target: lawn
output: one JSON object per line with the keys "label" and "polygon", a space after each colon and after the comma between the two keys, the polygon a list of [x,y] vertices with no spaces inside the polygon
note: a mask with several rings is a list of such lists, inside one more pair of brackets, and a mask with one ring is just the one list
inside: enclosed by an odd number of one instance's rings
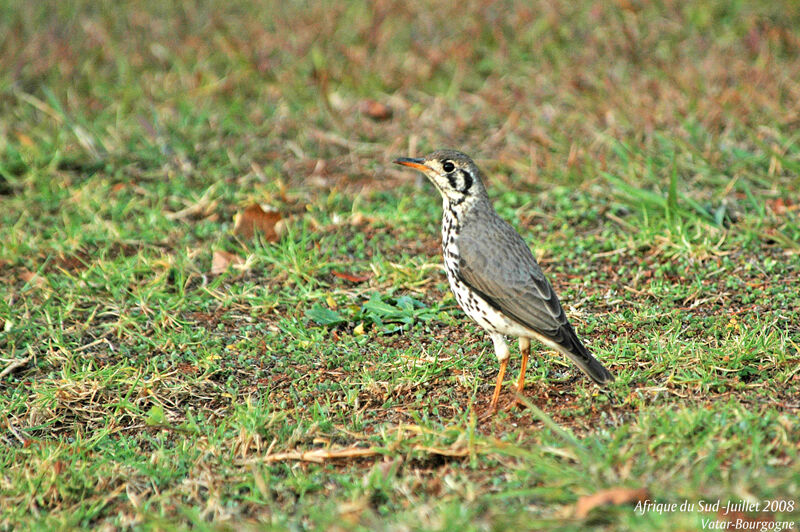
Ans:
{"label": "lawn", "polygon": [[[695,530],[714,526],[800,528],[800,4],[791,0],[680,2],[421,2],[80,2],[2,2],[0,16],[0,530],[99,529],[317,530]],[[457,308],[440,262],[440,196],[430,184],[391,161],[444,147],[465,150],[483,167],[494,206],[524,237],[556,289],[578,333],[617,378],[609,388],[597,388],[564,358],[536,343],[521,407],[510,408],[519,360],[515,347],[497,415],[487,409],[499,366],[488,337]],[[247,234],[255,204],[278,213],[256,216],[263,231]]]}

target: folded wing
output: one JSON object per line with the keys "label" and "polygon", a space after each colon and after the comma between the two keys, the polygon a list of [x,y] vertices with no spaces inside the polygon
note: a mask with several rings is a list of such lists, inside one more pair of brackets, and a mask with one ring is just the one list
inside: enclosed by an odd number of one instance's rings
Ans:
{"label": "folded wing", "polygon": [[[456,242],[460,254],[459,277],[481,297],[505,315],[553,343],[595,381],[601,383],[613,380],[612,376],[589,352],[581,342],[570,324],[554,291],[524,241],[510,225],[492,213],[494,215],[464,225]],[[486,239],[485,234],[495,235],[493,239]]]}

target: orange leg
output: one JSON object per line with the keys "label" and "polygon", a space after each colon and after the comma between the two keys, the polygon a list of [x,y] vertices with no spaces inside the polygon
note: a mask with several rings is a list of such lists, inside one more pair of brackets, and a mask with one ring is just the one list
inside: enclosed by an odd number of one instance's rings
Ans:
{"label": "orange leg", "polygon": [[505,359],[501,361],[495,389],[493,394],[490,406],[492,413],[496,413],[497,409],[497,403],[508,363],[509,358],[505,358]]}
{"label": "orange leg", "polygon": [[521,355],[521,366],[519,376],[517,382],[517,391],[519,395],[522,395],[525,383],[525,374],[530,351],[530,342],[529,338],[519,337],[519,343]]}
{"label": "orange leg", "polygon": [[530,352],[530,340],[526,338],[520,338],[519,341],[520,350],[522,358],[521,363],[521,367],[520,372],[517,383],[517,391],[521,394],[524,389],[525,378],[525,374],[528,360]]}

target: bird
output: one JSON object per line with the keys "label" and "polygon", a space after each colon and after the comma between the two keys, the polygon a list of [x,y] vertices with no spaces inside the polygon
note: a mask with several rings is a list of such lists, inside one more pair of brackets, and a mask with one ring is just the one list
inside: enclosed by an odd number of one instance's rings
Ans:
{"label": "bird", "polygon": [[442,228],[442,250],[444,266],[450,287],[459,305],[466,314],[489,334],[500,367],[490,405],[490,412],[495,413],[510,354],[506,336],[518,338],[522,361],[516,389],[520,396],[524,389],[526,369],[532,340],[536,340],[568,357],[599,386],[615,380],[612,374],[595,358],[581,341],[569,321],[555,292],[520,234],[497,214],[491,203],[484,185],[485,175],[468,155],[458,151],[446,149],[435,151],[421,158],[400,157],[393,162],[422,172],[441,194],[443,205]]}

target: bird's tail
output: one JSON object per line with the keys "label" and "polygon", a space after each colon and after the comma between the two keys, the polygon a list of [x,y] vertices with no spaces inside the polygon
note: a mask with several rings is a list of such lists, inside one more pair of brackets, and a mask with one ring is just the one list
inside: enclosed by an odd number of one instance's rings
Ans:
{"label": "bird's tail", "polygon": [[572,327],[568,324],[570,331],[570,346],[561,345],[562,353],[572,360],[573,362],[597,384],[602,385],[613,381],[614,377],[589,351],[580,340]]}

